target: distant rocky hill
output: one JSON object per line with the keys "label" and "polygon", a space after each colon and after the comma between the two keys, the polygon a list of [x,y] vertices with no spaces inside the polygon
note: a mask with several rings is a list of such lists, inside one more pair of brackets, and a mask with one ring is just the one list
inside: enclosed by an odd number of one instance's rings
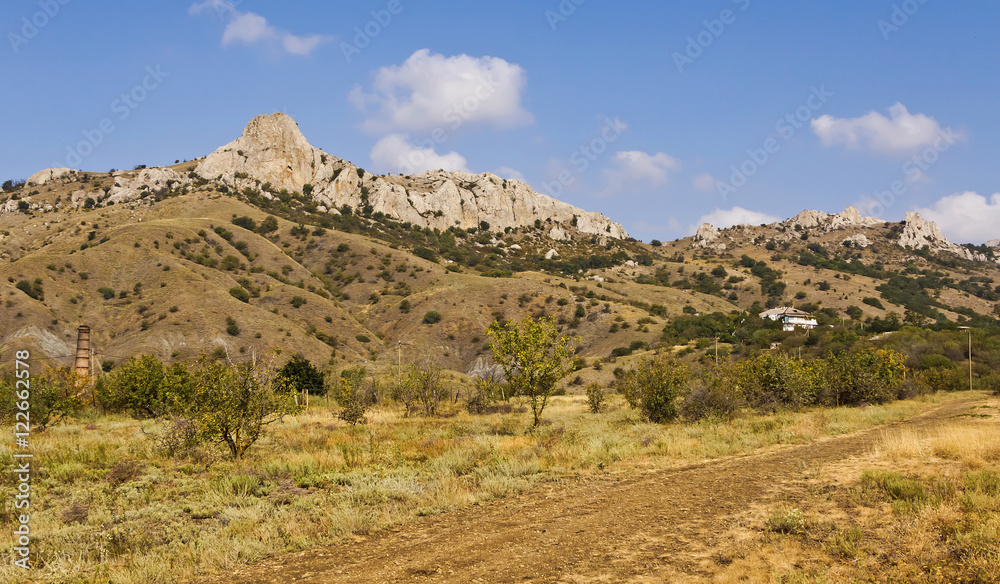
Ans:
{"label": "distant rocky hill", "polygon": [[[831,214],[820,211],[806,210],[785,221],[771,224],[766,227],[782,230],[774,237],[778,241],[789,241],[803,230],[812,230],[822,234],[838,231],[854,231],[849,235],[845,236],[841,243],[858,248],[866,248],[873,242],[864,232],[869,228],[886,225],[886,221],[873,217],[862,217],[857,208],[850,206],[840,213]],[[894,242],[902,248],[919,249],[927,248],[931,252],[946,252],[967,260],[1000,264],[1000,258],[976,252],[948,240],[934,221],[926,221],[916,212],[907,212],[900,232]],[[711,224],[706,223],[699,227],[693,239],[693,245],[698,248],[724,251],[738,241],[734,236],[725,237]],[[985,247],[1000,247],[1000,239],[984,243]],[[730,228],[735,232],[746,230],[749,226],[740,225]]]}

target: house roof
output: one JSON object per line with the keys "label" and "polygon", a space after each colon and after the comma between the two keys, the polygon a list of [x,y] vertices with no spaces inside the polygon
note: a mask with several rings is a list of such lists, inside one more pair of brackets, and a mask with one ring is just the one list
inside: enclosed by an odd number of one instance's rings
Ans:
{"label": "house roof", "polygon": [[759,314],[759,318],[768,318],[780,316],[795,317],[799,317],[804,318],[809,316],[809,313],[792,307],[779,307],[781,308],[776,308],[765,311]]}

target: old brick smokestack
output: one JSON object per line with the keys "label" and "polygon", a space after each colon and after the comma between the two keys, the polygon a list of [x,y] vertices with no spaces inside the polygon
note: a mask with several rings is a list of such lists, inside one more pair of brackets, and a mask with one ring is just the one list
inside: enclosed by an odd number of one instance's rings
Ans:
{"label": "old brick smokestack", "polygon": [[80,326],[78,330],[78,337],[77,346],[74,369],[75,373],[82,379],[87,379],[90,375],[90,328],[87,326]]}

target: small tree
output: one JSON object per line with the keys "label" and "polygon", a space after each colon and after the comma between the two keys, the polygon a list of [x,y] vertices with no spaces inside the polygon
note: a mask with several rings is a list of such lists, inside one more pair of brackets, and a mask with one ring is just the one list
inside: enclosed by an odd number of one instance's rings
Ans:
{"label": "small tree", "polygon": [[618,387],[632,408],[638,408],[648,420],[655,423],[664,423],[674,420],[677,415],[676,399],[686,390],[690,372],[687,366],[672,359],[664,358],[643,359],[636,368],[626,372],[618,381]]}
{"label": "small tree", "polygon": [[442,400],[447,399],[447,392],[442,383],[441,368],[433,364],[411,368],[411,373],[417,401],[422,405],[426,416],[431,416],[435,414]]}
{"label": "small tree", "polygon": [[308,394],[317,395],[322,395],[326,392],[324,376],[312,363],[301,354],[296,354],[279,370],[278,374],[291,391],[295,393],[301,392],[303,396],[303,403],[308,405],[307,398]]}
{"label": "small tree", "polygon": [[508,322],[502,325],[495,320],[487,331],[494,360],[503,369],[512,395],[524,395],[530,400],[533,417],[533,426],[537,427],[554,385],[570,370],[572,353],[569,346],[570,337],[558,334],[553,316],[538,318],[529,316],[519,322]]}
{"label": "small tree", "polygon": [[266,427],[299,409],[280,377],[270,363],[264,363],[255,356],[248,361],[241,363],[203,361],[195,376],[196,393],[192,403],[192,412],[203,436],[210,440],[220,442],[226,445],[234,459],[241,459],[249,448],[264,434]]}
{"label": "small tree", "polygon": [[137,419],[161,417],[170,414],[183,413],[190,404],[194,388],[190,373],[184,363],[176,363],[167,368],[152,354],[132,358],[115,368],[111,374],[100,380],[95,388],[96,399],[105,409],[118,412],[127,411]]}
{"label": "small tree", "polygon": [[368,396],[366,396],[366,369],[361,366],[344,369],[334,384],[334,397],[343,409],[339,414],[340,418],[352,426],[365,421],[365,413],[369,404]]}

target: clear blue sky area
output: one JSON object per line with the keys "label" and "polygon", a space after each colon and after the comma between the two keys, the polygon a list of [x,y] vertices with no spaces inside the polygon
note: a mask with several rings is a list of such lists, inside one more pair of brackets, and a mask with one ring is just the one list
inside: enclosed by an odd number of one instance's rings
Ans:
{"label": "clear blue sky area", "polygon": [[807,2],[746,0],[687,1],[512,0],[507,2],[327,1],[201,1],[124,2],[68,0],[8,0],[0,4],[3,136],[0,140],[0,180],[24,178],[45,167],[66,166],[93,171],[166,164],[202,156],[237,137],[252,116],[281,111],[293,116],[312,144],[374,172],[412,172],[432,168],[488,172],[525,180],[537,190],[613,218],[639,239],[671,239],[692,234],[698,224],[760,223],[788,217],[806,208],[837,212],[850,205],[887,220],[900,220],[910,209],[938,222],[952,241],[977,243],[1000,236],[1000,117],[997,113],[1000,5],[994,1],[946,2],[940,0]]}

